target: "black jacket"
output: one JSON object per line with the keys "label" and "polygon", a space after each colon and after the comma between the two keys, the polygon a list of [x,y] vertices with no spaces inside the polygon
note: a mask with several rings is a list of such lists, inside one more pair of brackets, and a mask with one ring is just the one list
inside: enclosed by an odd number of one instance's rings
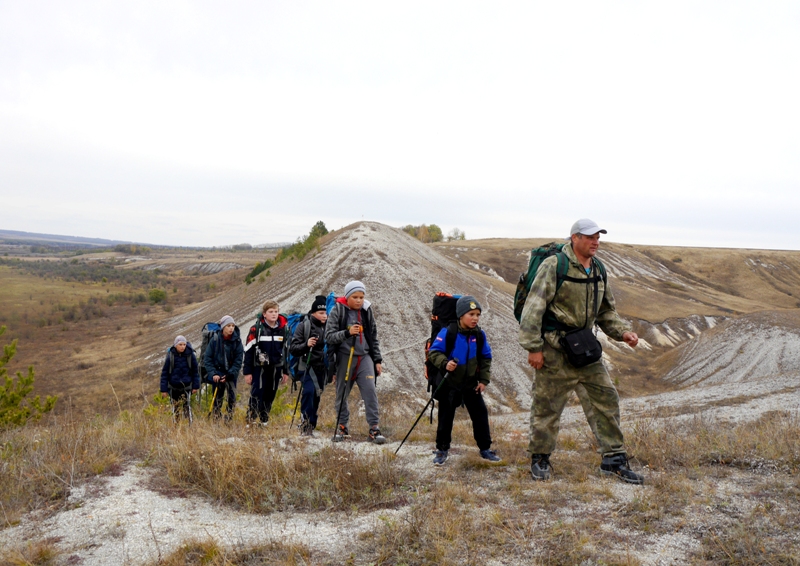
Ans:
{"label": "black jacket", "polygon": [[214,375],[225,376],[226,380],[230,382],[236,382],[240,371],[242,367],[243,357],[243,346],[240,337],[240,332],[237,325],[230,340],[224,340],[222,336],[222,330],[217,331],[210,340],[205,352],[203,362],[207,372],[207,380],[212,381]]}

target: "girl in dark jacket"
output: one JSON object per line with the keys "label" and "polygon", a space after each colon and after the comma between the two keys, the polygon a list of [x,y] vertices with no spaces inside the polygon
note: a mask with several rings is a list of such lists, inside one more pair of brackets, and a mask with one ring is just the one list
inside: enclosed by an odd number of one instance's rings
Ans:
{"label": "girl in dark jacket", "polygon": [[170,396],[176,418],[182,413],[190,419],[189,393],[194,394],[199,390],[200,382],[197,359],[191,346],[184,336],[180,335],[175,338],[174,343],[167,353],[161,374],[160,389],[162,397]]}

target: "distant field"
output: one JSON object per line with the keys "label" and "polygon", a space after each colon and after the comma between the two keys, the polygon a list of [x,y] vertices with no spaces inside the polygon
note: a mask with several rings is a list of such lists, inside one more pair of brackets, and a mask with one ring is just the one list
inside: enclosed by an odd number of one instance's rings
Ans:
{"label": "distant field", "polygon": [[[121,403],[141,395],[143,389],[154,390],[151,381],[157,378],[140,373],[145,357],[153,348],[146,336],[160,321],[241,284],[254,264],[275,254],[222,251],[177,251],[132,258],[115,252],[89,253],[71,257],[18,257],[25,264],[18,264],[8,258],[0,259],[0,324],[7,326],[6,340],[19,339],[18,352],[9,369],[14,372],[33,364],[36,374],[35,389],[38,394],[60,394],[59,409],[65,409],[67,405],[78,411],[105,411],[116,404],[116,395]],[[150,293],[154,288],[163,292],[163,299],[153,302]]]}

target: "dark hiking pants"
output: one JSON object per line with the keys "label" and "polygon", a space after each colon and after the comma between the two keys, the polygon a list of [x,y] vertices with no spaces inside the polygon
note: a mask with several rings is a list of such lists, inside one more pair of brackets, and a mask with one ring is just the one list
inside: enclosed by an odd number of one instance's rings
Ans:
{"label": "dark hiking pants", "polygon": [[300,409],[303,416],[314,428],[316,427],[321,396],[323,390],[325,385],[326,371],[324,366],[312,366],[309,370],[303,377],[301,384],[302,389]]}
{"label": "dark hiking pants", "polygon": [[440,399],[439,403],[436,445],[437,450],[449,450],[452,438],[452,429],[456,410],[463,403],[467,410],[472,421],[473,435],[479,450],[485,450],[490,448],[492,443],[488,417],[488,411],[481,393],[476,392],[472,387],[466,387],[461,391],[450,388],[446,382],[437,395]]}
{"label": "dark hiking pants", "polygon": [[251,422],[259,419],[263,424],[268,421],[270,413],[282,375],[282,368],[274,365],[269,365],[262,368],[259,376],[253,375],[253,381],[251,385],[250,395],[247,418]]}
{"label": "dark hiking pants", "polygon": [[214,397],[213,410],[214,419],[219,419],[222,415],[222,406],[224,397],[227,397],[227,408],[226,421],[232,418],[236,400],[236,382],[231,381],[220,382],[212,383],[212,396]]}

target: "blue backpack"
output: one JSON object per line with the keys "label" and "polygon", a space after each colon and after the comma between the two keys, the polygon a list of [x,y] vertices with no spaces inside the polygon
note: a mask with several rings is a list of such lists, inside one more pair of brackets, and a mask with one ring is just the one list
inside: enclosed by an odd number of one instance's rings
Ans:
{"label": "blue backpack", "polygon": [[[310,334],[311,328],[311,323],[307,314],[299,313],[294,313],[287,315],[283,315],[287,318],[285,340],[289,345],[299,324],[304,324],[303,336],[307,338]],[[287,348],[285,364],[289,374],[294,382],[302,380],[306,368],[300,369],[300,357],[290,353]],[[336,295],[332,292],[326,297],[326,312],[329,314],[335,303]],[[325,350],[326,362],[328,359],[327,344]]]}

